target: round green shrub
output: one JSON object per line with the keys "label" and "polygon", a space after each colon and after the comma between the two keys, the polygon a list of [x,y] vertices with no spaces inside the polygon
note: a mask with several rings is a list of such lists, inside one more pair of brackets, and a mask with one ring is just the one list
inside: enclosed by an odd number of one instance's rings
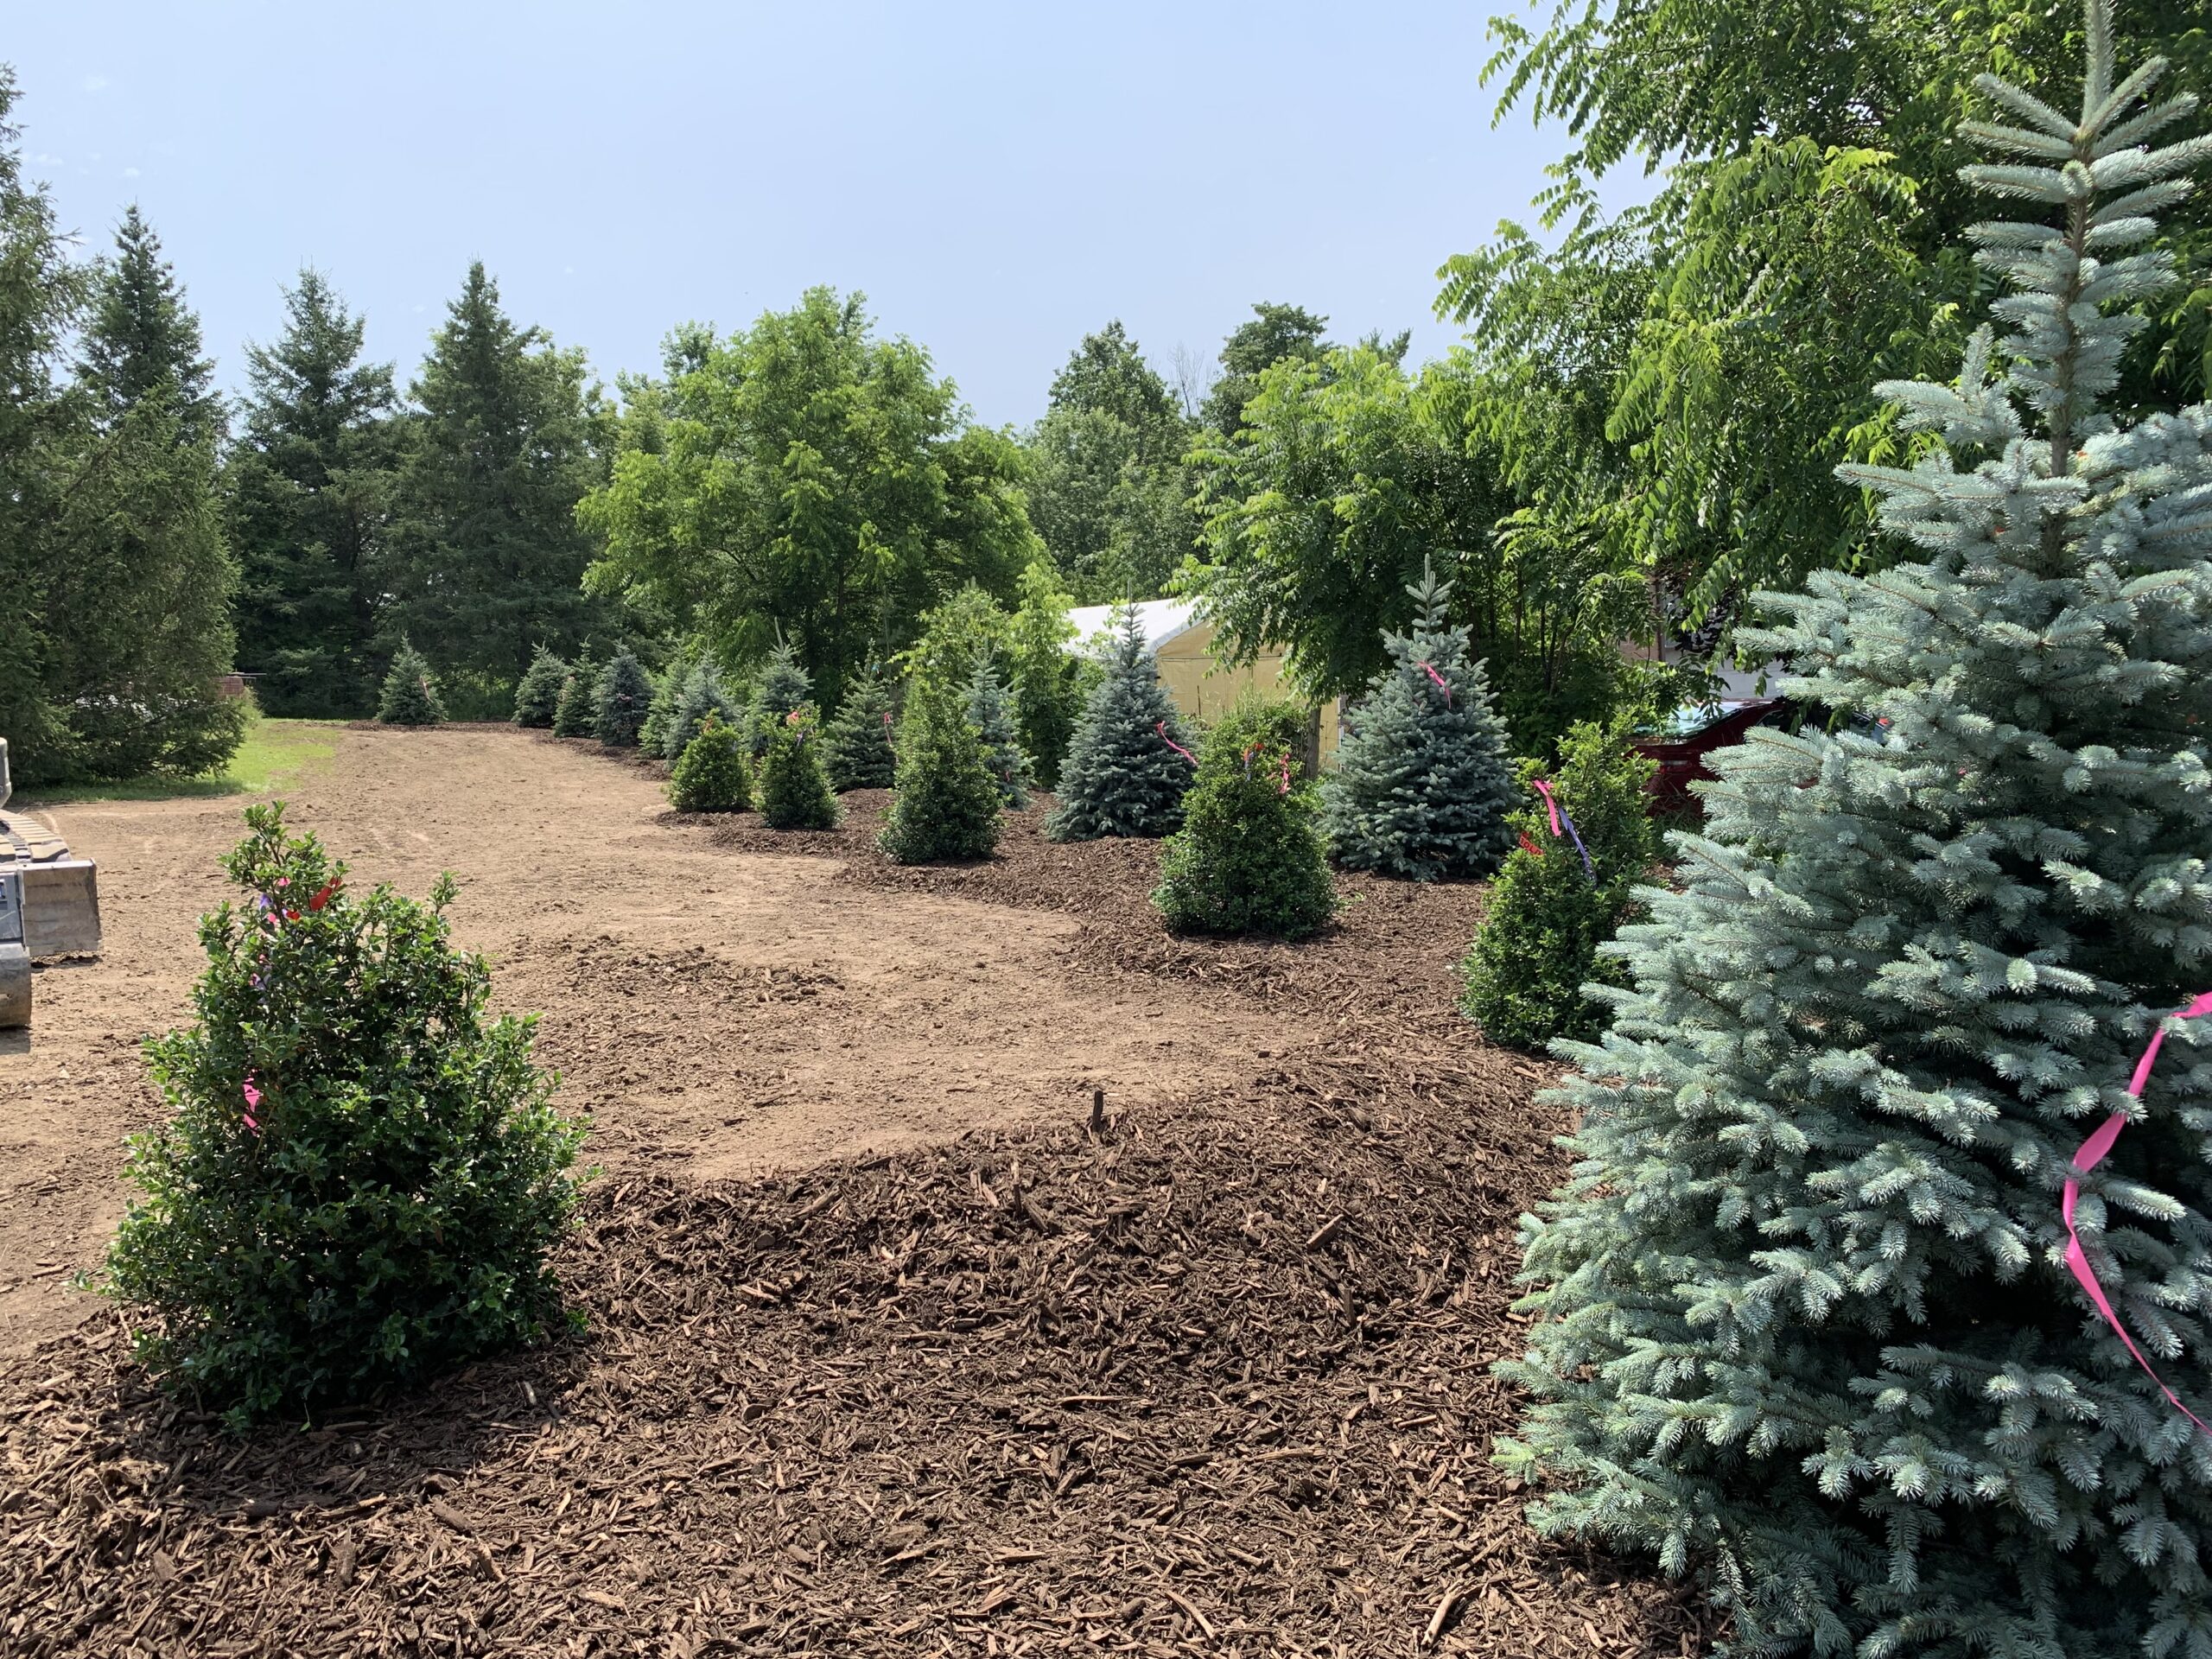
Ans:
{"label": "round green shrub", "polygon": [[381,887],[357,899],[315,838],[287,834],[281,804],[248,809],[249,836],[226,861],[248,900],[203,917],[199,937],[209,960],[193,992],[196,1022],[148,1043],[152,1072],[173,1116],[132,1140],[127,1178],[138,1191],[108,1255],[105,1289],[132,1315],[138,1357],[163,1383],[224,1407],[236,1426],[277,1412],[304,1412],[416,1384],[466,1359],[538,1340],[566,1323],[549,1256],[571,1222],[578,1182],[572,1170],[584,1130],[550,1106],[554,1077],[531,1062],[534,1016],[485,1018],[490,977],[483,958],[454,950],[442,912],[456,889],[442,876],[426,906]]}
{"label": "round green shrub", "polygon": [[1000,792],[988,771],[978,734],[965,719],[959,691],[954,688],[931,689],[917,684],[910,692],[908,710],[899,744],[895,798],[877,842],[893,861],[905,864],[987,858],[995,850],[1001,826]]}
{"label": "round green shrub", "polygon": [[377,716],[380,723],[410,726],[425,726],[442,723],[448,718],[427,661],[404,637],[393,657],[381,690]]}
{"label": "round green shrub", "polygon": [[1461,965],[1463,1009],[1494,1042],[1538,1048],[1556,1038],[1586,1039],[1602,1032],[1611,1015],[1606,1004],[1584,994],[1585,985],[1627,985],[1625,968],[1599,950],[1642,912],[1637,892],[1658,855],[1658,831],[1647,815],[1644,789],[1656,765],[1632,749],[1625,724],[1608,729],[1586,721],[1569,728],[1552,786],[1590,857],[1587,869],[1571,837],[1551,836],[1548,812],[1531,787],[1530,804],[1510,820],[1521,840],[1494,880],[1483,925]]}
{"label": "round green shrub", "polygon": [[632,653],[624,650],[612,658],[597,677],[594,688],[594,730],[601,743],[614,747],[636,747],[654,695],[652,679]]}
{"label": "round green shrub", "polygon": [[513,724],[527,728],[550,729],[557,712],[560,692],[569,671],[567,664],[558,657],[541,647],[518,685],[512,718]]}
{"label": "round green shrub", "polygon": [[810,706],[792,709],[776,726],[760,766],[757,785],[758,808],[766,826],[775,830],[828,830],[838,823],[838,805],[821,762],[822,741]]}
{"label": "round green shrub", "polygon": [[1294,760],[1287,746],[1265,736],[1249,738],[1226,723],[1208,736],[1195,782],[1184,798],[1184,825],[1162,844],[1160,884],[1151,897],[1174,931],[1230,935],[1263,933],[1295,940],[1311,934],[1330,919],[1336,909],[1336,894],[1314,820],[1316,809],[1310,789],[1296,782]]}
{"label": "round green shrub", "polygon": [[750,804],[752,791],[744,738],[734,727],[724,724],[718,715],[711,713],[683,752],[673,770],[668,793],[675,808],[685,811],[728,811],[746,810]]}
{"label": "round green shrub", "polygon": [[556,706],[552,731],[556,737],[584,737],[593,735],[596,728],[596,686],[600,671],[587,653],[579,656],[564,681]]}

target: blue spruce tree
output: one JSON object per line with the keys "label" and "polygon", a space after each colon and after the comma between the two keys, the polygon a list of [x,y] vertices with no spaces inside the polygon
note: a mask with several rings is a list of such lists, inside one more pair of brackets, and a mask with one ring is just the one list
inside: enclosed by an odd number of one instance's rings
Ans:
{"label": "blue spruce tree", "polygon": [[1076,728],[1062,767],[1056,808],[1043,826],[1047,839],[1064,842],[1115,836],[1159,837],[1173,833],[1183,822],[1183,797],[1192,784],[1194,762],[1176,711],[1159,681],[1155,658],[1146,644],[1139,613],[1131,606],[1122,615],[1113,655]]}
{"label": "blue spruce tree", "polygon": [[2083,1177],[2076,1219],[2088,1262],[2136,1344],[2203,1415],[2212,1408],[2212,1030],[2179,1020],[2139,1102],[2124,1089],[2149,1033],[2212,976],[2212,408],[2120,421],[2096,406],[2171,260],[2144,247],[2212,145],[2145,146],[2194,102],[2143,107],[2159,63],[2113,84],[2109,4],[2090,0],[2088,72],[2078,118],[1986,78],[1980,88],[2020,124],[1969,124],[1967,136],[2016,159],[1964,174],[2045,221],[1976,226],[1977,259],[2011,284],[1956,385],[1881,387],[1942,446],[1915,470],[1846,469],[1924,557],[1866,579],[1828,574],[1776,604],[1789,620],[1751,642],[1795,662],[1789,692],[1857,718],[1832,735],[1766,732],[1718,758],[1705,835],[1675,838],[1687,891],[1661,894],[1621,948],[1635,979],[1603,1044],[1558,1046],[1578,1065],[1574,1177],[1525,1230],[1531,1351],[1503,1370],[1535,1402],[1505,1466],[1550,1487],[1533,1512],[1541,1528],[1654,1551],[1670,1570],[1703,1567],[1745,1652],[2037,1656],[2212,1654],[2212,1437],[2173,1408],[2067,1269],[2061,1195],[2085,1135],[2116,1110],[2130,1120],[2110,1159]]}
{"label": "blue spruce tree", "polygon": [[977,732],[986,763],[1003,806],[1018,811],[1027,808],[1031,765],[1020,745],[1008,696],[988,658],[979,660],[968,690],[966,720]]}
{"label": "blue spruce tree", "polygon": [[1408,634],[1383,636],[1395,666],[1377,681],[1355,716],[1354,729],[1340,747],[1336,770],[1324,784],[1322,827],[1339,865],[1415,880],[1482,878],[1495,871],[1516,842],[1507,816],[1518,799],[1503,727],[1494,710],[1483,664],[1471,658],[1468,631],[1446,622],[1450,588],[1425,564],[1421,582],[1408,589],[1418,607],[1416,623]]}

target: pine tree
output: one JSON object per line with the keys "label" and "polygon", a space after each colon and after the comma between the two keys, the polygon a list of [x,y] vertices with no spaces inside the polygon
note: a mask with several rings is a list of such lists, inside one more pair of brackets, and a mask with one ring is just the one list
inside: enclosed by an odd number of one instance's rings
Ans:
{"label": "pine tree", "polygon": [[423,727],[443,722],[447,716],[427,661],[404,636],[384,680],[377,713],[379,723]]}
{"label": "pine tree", "polygon": [[558,709],[560,694],[569,673],[569,664],[541,645],[518,685],[512,720],[516,726],[549,730],[553,725]]}
{"label": "pine tree", "polygon": [[1138,612],[1132,606],[1122,612],[1114,654],[1076,729],[1062,772],[1057,807],[1046,822],[1045,833],[1052,841],[1076,841],[1109,836],[1162,836],[1179,828],[1193,767],[1179,719],[1158,679],[1156,660],[1146,644]]}
{"label": "pine tree", "polygon": [[307,268],[286,293],[287,329],[274,346],[248,346],[241,434],[228,466],[229,533],[241,565],[238,611],[238,663],[258,676],[256,696],[267,713],[308,716],[360,715],[374,706],[376,642],[385,626],[384,544],[397,443],[392,368],[360,361],[365,328],[320,273]]}
{"label": "pine tree", "polygon": [[844,702],[824,732],[824,766],[833,787],[839,791],[892,787],[895,774],[895,756],[892,736],[893,713],[889,689],[880,674],[872,671],[848,682]]}
{"label": "pine tree", "polygon": [[1007,694],[988,659],[978,663],[969,688],[966,717],[977,732],[987,766],[1004,806],[1019,811],[1027,807],[1029,762],[1018,741]]}
{"label": "pine tree", "polygon": [[221,435],[221,405],[211,389],[213,365],[203,354],[199,320],[187,304],[156,235],[133,203],[117,230],[115,255],[102,264],[86,334],[79,346],[79,378],[92,393],[107,422],[113,423],[151,397],[163,397],[176,416],[181,443],[212,446]]}
{"label": "pine tree", "polygon": [[828,830],[836,826],[840,809],[823,766],[821,734],[810,706],[803,705],[785,715],[770,741],[758,771],[757,792],[759,810],[766,826],[774,830]]}
{"label": "pine tree", "polygon": [[597,685],[601,669],[587,651],[579,653],[564,681],[556,703],[552,731],[555,736],[563,738],[594,735],[597,724]]}
{"label": "pine tree", "polygon": [[1482,663],[1471,658],[1468,630],[1446,621],[1450,588],[1426,565],[1421,582],[1409,588],[1419,613],[1408,634],[1383,636],[1395,666],[1376,682],[1354,716],[1354,729],[1339,747],[1336,770],[1324,786],[1323,826],[1338,864],[1411,880],[1479,879],[1494,872],[1515,842],[1506,817],[1517,801],[1503,728],[1496,715]]}
{"label": "pine tree", "polygon": [[810,702],[812,694],[812,682],[799,661],[796,648],[780,641],[772,651],[751,702],[748,721],[752,753],[757,765],[789,715]]}
{"label": "pine tree", "polygon": [[197,327],[153,234],[133,210],[119,232],[117,256],[100,264],[81,343],[77,383],[92,420],[58,445],[70,481],[45,526],[53,540],[45,647],[49,678],[67,712],[69,768],[73,776],[120,778],[151,772],[196,774],[226,761],[245,734],[245,706],[222,695],[219,679],[232,668],[235,643],[231,612],[238,571],[224,537],[214,451],[221,424]]}
{"label": "pine tree", "polygon": [[977,732],[967,721],[956,692],[917,684],[911,691],[899,740],[895,798],[878,837],[880,846],[896,862],[906,864],[987,858],[995,850],[1001,827],[1000,794],[988,770]]}
{"label": "pine tree", "polygon": [[1560,1036],[1587,1039],[1603,1029],[1607,1014],[1583,989],[1592,982],[1619,985],[1626,981],[1618,957],[1600,957],[1599,950],[1643,910],[1638,893],[1658,855],[1657,831],[1648,813],[1645,787],[1656,765],[1632,749],[1625,721],[1609,728],[1584,721],[1571,728],[1561,745],[1560,767],[1549,782],[1564,817],[1554,835],[1549,809],[1536,797],[1510,821],[1520,841],[1491,887],[1482,927],[1462,964],[1463,1008],[1494,1042],[1537,1047]]}
{"label": "pine tree", "polygon": [[672,762],[679,759],[710,715],[717,717],[725,727],[735,732],[743,725],[736,702],[725,689],[718,670],[711,659],[696,662],[685,677],[674,716],[668,725],[665,756]]}
{"label": "pine tree", "polygon": [[569,644],[590,632],[600,609],[581,581],[594,548],[575,518],[577,504],[598,480],[582,354],[557,349],[540,328],[517,327],[500,304],[498,285],[479,261],[473,264],[410,392],[423,413],[410,424],[410,446],[395,486],[386,580],[398,618],[445,663],[487,684],[511,685],[526,671],[537,641]]}
{"label": "pine tree", "polygon": [[15,781],[19,786],[68,775],[67,696],[49,679],[51,641],[70,594],[53,593],[60,561],[48,533],[73,471],[59,451],[58,435],[76,430],[70,398],[54,382],[54,366],[87,298],[90,273],[72,258],[69,240],[58,229],[48,190],[24,179],[19,130],[10,118],[18,93],[12,69],[0,64],[0,264],[8,279],[0,284],[0,734],[9,738]]}
{"label": "pine tree", "polygon": [[1210,734],[1201,753],[1197,780],[1185,798],[1185,824],[1164,843],[1153,902],[1174,931],[1229,935],[1265,933],[1294,940],[1312,934],[1334,914],[1337,897],[1316,828],[1311,787],[1297,783],[1288,746],[1225,723]]}
{"label": "pine tree", "polygon": [[599,675],[594,687],[594,725],[597,736],[604,745],[619,747],[636,747],[654,692],[651,678],[633,654],[624,650],[614,656]]}
{"label": "pine tree", "polygon": [[2144,108],[2158,63],[2113,85],[2109,5],[2090,0],[2081,116],[1986,78],[1978,86],[2022,124],[1969,124],[1965,135],[2017,159],[1962,175],[2044,220],[1977,226],[1978,259],[2010,283],[1954,386],[1889,383],[1877,390],[1940,442],[1916,469],[1845,468],[1923,557],[1864,578],[1829,573],[1767,603],[1789,621],[1746,639],[1794,662],[1783,690],[1841,715],[1834,733],[1764,731],[1714,759],[1705,834],[1675,837],[1685,882],[1622,941],[1633,981],[1602,1044],[1559,1046],[1578,1065],[1574,1178],[1526,1231],[1529,1354],[1502,1370],[1535,1401],[1505,1466],[1553,1488],[1533,1512],[1541,1528],[1654,1551],[1671,1571],[1702,1566],[1745,1649],[1929,1656],[2206,1653],[2212,1592],[2200,1554],[2212,1531],[2212,1438],[2174,1408],[2069,1272],[2062,1197],[2088,1134],[2116,1111],[2128,1119],[2109,1159],[2079,1176],[2082,1257],[2147,1361],[2204,1414],[2212,1269],[2212,1031],[2177,1020],[2139,1102],[2125,1090],[2148,1034],[2212,973],[2212,405],[2126,420],[2097,407],[2172,259],[2142,249],[2212,142],[2145,149],[2194,100]]}
{"label": "pine tree", "polygon": [[745,741],[736,728],[725,723],[717,711],[709,710],[695,735],[687,742],[673,767],[668,792],[672,804],[680,811],[730,811],[745,810],[751,805],[752,783],[747,762]]}

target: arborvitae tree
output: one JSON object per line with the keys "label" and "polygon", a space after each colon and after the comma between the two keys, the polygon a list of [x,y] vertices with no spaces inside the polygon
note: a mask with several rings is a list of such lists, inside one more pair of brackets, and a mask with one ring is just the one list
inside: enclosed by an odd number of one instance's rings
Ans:
{"label": "arborvitae tree", "polygon": [[[2022,125],[1969,124],[1966,134],[2018,160],[1963,174],[2046,222],[1980,225],[1978,258],[2012,288],[1994,308],[2012,333],[1975,337],[1956,386],[1889,383],[1877,390],[1940,442],[1916,469],[1846,468],[1924,558],[1864,577],[1830,574],[1769,601],[1789,622],[1746,638],[1795,663],[1783,690],[1842,715],[1833,733],[1762,731],[1715,758],[1705,834],[1675,837],[1684,881],[1622,940],[1633,981],[1601,1046],[1573,1045],[1575,1176],[1526,1232],[1529,1354],[1503,1370],[1536,1402],[1505,1465],[1554,1489],[1534,1510],[1541,1528],[1653,1551],[1673,1571],[1702,1565],[1745,1650],[1942,1656],[2204,1653],[2212,1648],[2212,1437],[2177,1411],[2069,1270],[2063,1188],[2080,1173],[2079,1251],[2140,1351],[2204,1415],[2212,1326],[2212,1031],[2178,1020],[2139,1101],[2126,1087],[2150,1032],[2212,976],[2212,405],[2124,419],[2100,410],[2145,301],[2169,283],[2171,258],[2140,251],[2212,143],[2144,149],[2192,99],[2144,109],[2157,62],[2114,86],[2108,4],[2091,0],[2080,116],[1988,79],[1977,85]],[[2101,1164],[2082,1142],[2114,1112],[2128,1125]]]}
{"label": "arborvitae tree", "polygon": [[1264,736],[1249,736],[1227,724],[1210,734],[1203,749],[1196,782],[1185,798],[1184,826],[1166,841],[1160,854],[1160,883],[1151,897],[1169,926],[1175,931],[1230,935],[1260,932],[1295,939],[1312,934],[1334,914],[1337,897],[1313,820],[1316,808],[1310,785],[1298,783],[1290,747]]}
{"label": "arborvitae tree", "polygon": [[92,391],[107,423],[115,423],[150,397],[162,397],[176,418],[181,442],[211,447],[221,436],[221,403],[211,389],[213,364],[203,355],[200,321],[186,302],[169,263],[162,257],[161,242],[134,203],[127,208],[116,236],[116,253],[101,265],[86,331],[79,348],[79,378]]}
{"label": "arborvitae tree", "polygon": [[569,665],[550,652],[540,646],[518,685],[512,720],[517,726],[542,729],[552,728],[557,712],[561,691],[569,674]]}
{"label": "arborvitae tree", "polygon": [[1050,560],[1039,559],[1027,567],[1020,583],[1020,604],[1012,619],[1007,652],[1020,744],[1031,760],[1037,785],[1048,790],[1057,787],[1062,764],[1084,701],[1079,660],[1066,649],[1076,631],[1067,617],[1072,601],[1062,589],[1058,573]]}
{"label": "arborvitae tree", "polygon": [[811,680],[799,661],[797,650],[787,643],[779,643],[771,652],[752,700],[749,713],[752,753],[757,765],[790,714],[810,702],[812,694]]}
{"label": "arborvitae tree", "polygon": [[556,704],[552,732],[557,737],[582,737],[594,734],[597,725],[597,689],[600,670],[588,651],[579,654],[564,681]]}
{"label": "arborvitae tree", "polygon": [[880,675],[872,671],[847,682],[845,702],[824,731],[824,766],[832,786],[840,792],[859,789],[891,787],[895,779],[895,756],[892,736],[893,713],[889,689]]}
{"label": "arborvitae tree", "polygon": [[949,690],[916,685],[911,690],[899,740],[894,800],[879,836],[879,844],[893,861],[904,864],[986,858],[995,849],[1001,827],[1000,795],[988,769],[977,733],[966,719],[957,695]]}
{"label": "arborvitae tree", "polygon": [[988,660],[979,662],[969,688],[966,714],[969,723],[976,730],[984,753],[985,762],[1004,806],[1018,810],[1027,807],[1029,762],[1018,741],[1013,715],[1005,690]]}
{"label": "arborvitae tree", "polygon": [[309,268],[286,293],[287,329],[272,346],[248,346],[241,434],[229,462],[230,535],[241,565],[238,618],[239,664],[259,674],[256,696],[269,713],[313,716],[361,715],[375,703],[375,641],[385,625],[384,543],[396,446],[392,367],[360,362],[364,327],[320,274]]}
{"label": "arborvitae tree", "polygon": [[672,804],[681,811],[727,811],[745,810],[751,805],[752,785],[744,739],[734,727],[724,723],[719,713],[710,709],[696,734],[687,742],[672,771],[669,791]]}
{"label": "arborvitae tree", "polygon": [[410,424],[408,454],[396,483],[386,581],[398,618],[445,663],[483,685],[511,685],[525,671],[537,641],[566,645],[591,631],[598,602],[585,593],[582,578],[594,547],[575,518],[578,501],[599,481],[582,353],[556,350],[542,329],[517,327],[500,305],[498,286],[480,262],[473,264],[410,391],[423,413]]}
{"label": "arborvitae tree", "polygon": [[1147,645],[1138,611],[1130,607],[1122,615],[1114,655],[1074,734],[1062,772],[1057,808],[1046,821],[1045,834],[1056,842],[1111,836],[1159,836],[1172,833],[1181,823],[1184,797],[1191,783],[1192,767],[1179,718],[1158,679],[1156,660]]}
{"label": "arborvitae tree", "polygon": [[736,702],[726,690],[715,664],[709,659],[695,663],[686,676],[672,720],[669,722],[664,755],[672,762],[679,759],[710,715],[718,718],[722,725],[736,733],[743,724]]}
{"label": "arborvitae tree", "polygon": [[1491,888],[1481,929],[1462,964],[1464,1010],[1497,1043],[1537,1047],[1558,1037],[1587,1039],[1603,1029],[1608,1011],[1583,991],[1586,982],[1625,983],[1619,958],[1597,953],[1643,910],[1639,891],[1658,855],[1658,839],[1644,791],[1656,765],[1633,750],[1625,722],[1607,728],[1586,721],[1571,728],[1561,745],[1560,767],[1548,780],[1565,816],[1555,836],[1548,808],[1537,795],[1510,821],[1520,839]]}
{"label": "arborvitae tree", "polygon": [[596,734],[602,744],[620,747],[637,747],[653,694],[652,681],[633,654],[624,650],[614,656],[599,675],[596,683],[594,715]]}
{"label": "arborvitae tree", "polygon": [[1478,879],[1494,872],[1515,842],[1506,817],[1517,801],[1503,728],[1496,715],[1482,663],[1471,658],[1467,629],[1446,621],[1450,588],[1425,566],[1421,582],[1409,588],[1420,612],[1408,634],[1383,636],[1396,666],[1380,678],[1358,708],[1324,790],[1323,827],[1339,865],[1411,880]]}
{"label": "arborvitae tree", "polygon": [[811,706],[803,705],[785,715],[772,735],[757,772],[757,806],[766,826],[775,830],[829,830],[839,820],[839,805],[822,764],[822,737]]}
{"label": "arborvitae tree", "polygon": [[429,663],[404,637],[392,658],[382,687],[377,715],[379,723],[423,727],[443,722],[447,715],[436,690]]}

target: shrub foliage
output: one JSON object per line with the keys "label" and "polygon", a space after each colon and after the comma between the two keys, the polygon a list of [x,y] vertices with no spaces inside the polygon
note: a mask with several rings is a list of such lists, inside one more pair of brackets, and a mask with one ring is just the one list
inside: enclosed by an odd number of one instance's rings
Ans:
{"label": "shrub foliage", "polygon": [[744,739],[738,730],[711,712],[677,761],[671,774],[668,794],[674,807],[682,811],[729,811],[747,810],[751,804],[752,785]]}
{"label": "shrub foliage", "polygon": [[841,792],[860,789],[892,787],[895,776],[895,755],[892,735],[893,714],[889,690],[880,675],[873,671],[848,682],[844,703],[823,731],[824,767],[833,788]]}
{"label": "shrub foliage", "polygon": [[778,723],[760,766],[757,782],[758,808],[766,824],[774,830],[829,830],[838,823],[839,807],[822,764],[823,741],[811,707],[804,705],[787,713]]}
{"label": "shrub foliage", "polygon": [[1537,796],[1511,820],[1519,840],[1491,887],[1483,925],[1462,964],[1463,1008],[1495,1042],[1538,1047],[1559,1037],[1586,1039],[1601,1031],[1610,1016],[1605,1004],[1584,994],[1585,984],[1624,985],[1628,976],[1618,957],[1599,954],[1624,925],[1642,917],[1638,889],[1658,856],[1658,835],[1646,811],[1644,789],[1656,765],[1632,750],[1625,721],[1607,728],[1586,721],[1571,728],[1561,745],[1561,764],[1549,783],[1566,814],[1560,836],[1553,836],[1549,814]]}
{"label": "shrub foliage", "polygon": [[1171,929],[1179,931],[1233,935],[1258,932],[1296,939],[1313,933],[1333,915],[1337,899],[1314,821],[1315,805],[1310,787],[1298,782],[1294,758],[1287,746],[1264,735],[1247,736],[1239,727],[1225,722],[1208,736],[1195,784],[1185,798],[1185,823],[1161,848],[1160,882],[1152,898]]}
{"label": "shrub foliage", "polygon": [[587,652],[579,655],[564,681],[556,706],[552,731],[558,737],[584,737],[594,734],[597,723],[596,688],[600,671]]}
{"label": "shrub foliage", "polygon": [[1054,841],[1076,841],[1112,836],[1157,837],[1171,833],[1182,821],[1183,798],[1192,782],[1192,763],[1177,749],[1192,747],[1179,716],[1158,678],[1156,659],[1146,643],[1138,612],[1131,607],[1123,613],[1110,660],[1075,730],[1061,772],[1057,807],[1046,823],[1045,834]]}
{"label": "shrub foliage", "polygon": [[248,809],[249,836],[227,859],[226,870],[248,897],[203,918],[200,937],[209,960],[194,990],[194,1023],[148,1044],[153,1073],[173,1116],[132,1141],[127,1178],[138,1191],[108,1256],[106,1288],[137,1319],[139,1355],[162,1381],[223,1406],[235,1422],[348,1402],[422,1382],[462,1360],[541,1338],[564,1322],[549,1255],[570,1222],[577,1182],[572,1170],[583,1131],[549,1103],[554,1078],[531,1063],[533,1017],[485,1018],[490,977],[483,959],[453,949],[442,911],[455,887],[442,876],[426,906],[381,887],[357,899],[315,838],[288,834],[280,804]]}
{"label": "shrub foliage", "polygon": [[599,674],[594,689],[594,729],[601,741],[609,747],[631,747],[638,746],[641,728],[648,715],[653,694],[652,680],[634,655],[625,650],[614,656]]}

